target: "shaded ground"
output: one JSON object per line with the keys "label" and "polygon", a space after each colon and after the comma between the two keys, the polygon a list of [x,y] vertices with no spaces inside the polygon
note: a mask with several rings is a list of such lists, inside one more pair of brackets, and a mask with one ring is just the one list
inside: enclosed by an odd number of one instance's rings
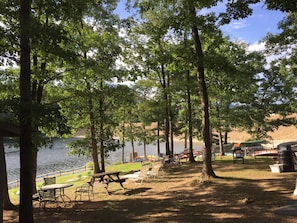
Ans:
{"label": "shaded ground", "polygon": [[[235,222],[252,223],[268,222],[273,223],[297,223],[297,217],[293,216],[275,214],[276,210],[291,201],[295,202],[293,195],[296,179],[296,173],[271,173],[268,165],[271,160],[257,159],[247,160],[245,164],[238,163],[234,164],[230,161],[216,161],[213,166],[216,173],[220,178],[203,183],[198,183],[198,177],[201,170],[201,163],[187,164],[167,168],[165,172],[160,174],[156,180],[139,184],[131,182],[125,183],[126,191],[122,190],[118,185],[110,186],[111,195],[107,197],[103,188],[95,186],[95,200],[76,203],[72,202],[65,207],[57,209],[49,206],[45,209],[39,209],[37,203],[35,204],[34,215],[35,222],[78,223],[84,222],[88,223],[139,222],[166,222],[170,223],[177,222],[199,222],[206,223],[210,222],[217,223]],[[18,212],[6,211],[4,222],[10,223],[17,222]],[[74,188],[65,190],[67,194],[73,197]]]}

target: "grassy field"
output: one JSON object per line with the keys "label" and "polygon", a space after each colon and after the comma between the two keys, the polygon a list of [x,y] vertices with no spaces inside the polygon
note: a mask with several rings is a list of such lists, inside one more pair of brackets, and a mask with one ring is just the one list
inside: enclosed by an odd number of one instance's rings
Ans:
{"label": "grassy field", "polygon": [[[56,178],[58,184],[59,183],[64,183],[69,182],[73,183],[73,187],[76,187],[82,184],[90,179],[93,173],[93,170],[87,170],[87,171],[74,174],[64,175],[66,176],[60,176]],[[141,167],[141,163],[126,163],[124,164],[116,164],[109,166],[106,167],[106,171],[120,171],[124,174],[132,172],[140,169]],[[15,205],[19,204],[19,188],[14,188],[9,190],[9,195],[11,200]],[[37,189],[41,186],[43,182],[38,182],[37,185]]]}
{"label": "grassy field", "polygon": [[[261,223],[265,222],[274,223],[297,223],[297,217],[276,214],[276,210],[290,202],[297,202],[293,193],[296,182],[296,172],[276,173],[271,172],[269,166],[275,162],[272,158],[247,158],[244,163],[234,163],[230,157],[223,157],[222,159],[218,158],[213,163],[213,169],[218,177],[204,182],[199,181],[202,166],[202,162],[190,163],[184,163],[180,165],[169,165],[158,175],[157,179],[138,184],[129,181],[125,183],[125,191],[115,184],[110,184],[109,190],[111,194],[107,196],[103,188],[95,186],[95,198],[90,201],[86,199],[81,202],[70,202],[62,208],[49,207],[41,210],[35,202],[34,214],[35,222],[78,223],[108,223],[119,222],[123,223],[134,222],[166,222],[171,223],[180,222],[184,223],[197,222],[206,223],[210,222],[217,223],[235,222],[250,223]],[[5,223],[17,223],[17,211],[5,211]],[[73,200],[75,187],[65,191]],[[119,166],[115,168],[125,168]]]}

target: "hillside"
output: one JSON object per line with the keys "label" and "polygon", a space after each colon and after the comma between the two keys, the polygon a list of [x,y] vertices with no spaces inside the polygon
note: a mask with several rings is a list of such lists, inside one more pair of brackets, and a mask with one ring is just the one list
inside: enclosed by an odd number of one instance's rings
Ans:
{"label": "hillside", "polygon": [[[274,147],[278,144],[287,141],[297,141],[297,128],[294,126],[282,126],[277,129],[277,130],[273,132],[269,132],[268,134],[271,138],[270,143],[271,144],[267,146],[269,147]],[[228,138],[229,142],[240,142],[248,140],[250,137],[250,135],[245,132],[235,131],[228,133]]]}
{"label": "hillside", "polygon": [[[269,132],[268,134],[271,138],[272,139],[268,141],[271,142],[265,146],[270,147],[272,148],[279,144],[280,143],[287,141],[297,141],[297,128],[294,126],[282,126],[277,129],[277,130],[273,132]],[[229,133],[228,134],[228,142],[242,142],[250,139],[251,137],[247,132],[243,131],[237,131],[235,130]],[[84,129],[77,132],[76,137],[84,137],[85,133]],[[146,129],[152,128],[156,128],[156,124],[154,123],[149,127]],[[184,141],[179,138],[181,137],[175,137],[175,141]],[[197,142],[198,141],[194,139],[194,141],[196,141]],[[297,118],[297,114],[295,117]]]}

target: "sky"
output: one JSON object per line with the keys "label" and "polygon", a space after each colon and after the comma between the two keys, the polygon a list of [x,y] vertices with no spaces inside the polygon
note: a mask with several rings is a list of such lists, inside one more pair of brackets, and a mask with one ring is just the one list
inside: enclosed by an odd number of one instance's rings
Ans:
{"label": "sky", "polygon": [[[252,50],[258,50],[263,49],[264,45],[259,43],[265,36],[269,32],[275,34],[279,32],[277,28],[278,22],[282,20],[284,16],[284,14],[278,11],[266,10],[262,3],[259,3],[253,6],[254,11],[252,15],[245,19],[233,21],[229,24],[222,27],[222,30],[225,35],[230,37],[231,40],[236,40],[243,41],[249,44]],[[119,13],[122,18],[127,16],[129,14],[125,10],[124,0],[121,0],[119,5],[115,13]],[[225,6],[222,4],[218,6],[218,11],[223,10]]]}
{"label": "sky", "polygon": [[245,19],[237,20],[238,21],[233,21],[229,24],[222,27],[224,34],[230,36],[230,39],[233,40],[238,39],[236,40],[244,41],[251,45],[262,45],[258,43],[265,37],[268,32],[275,34],[280,32],[277,27],[278,23],[284,18],[285,14],[278,11],[273,11],[265,9],[262,4],[258,4],[254,7],[254,11],[252,15]]}

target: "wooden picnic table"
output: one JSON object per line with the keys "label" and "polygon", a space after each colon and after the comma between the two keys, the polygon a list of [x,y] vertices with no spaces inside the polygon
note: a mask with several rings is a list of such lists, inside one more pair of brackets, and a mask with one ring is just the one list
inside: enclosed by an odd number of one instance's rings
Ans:
{"label": "wooden picnic table", "polygon": [[125,189],[123,185],[123,182],[125,182],[125,179],[121,179],[120,176],[121,171],[111,171],[107,172],[102,172],[93,174],[92,179],[93,183],[94,181],[95,183],[96,179],[100,179],[98,181],[101,183],[105,184],[105,187],[107,194],[110,194],[109,190],[108,192],[108,187],[109,183],[117,183],[123,188],[121,189]]}

